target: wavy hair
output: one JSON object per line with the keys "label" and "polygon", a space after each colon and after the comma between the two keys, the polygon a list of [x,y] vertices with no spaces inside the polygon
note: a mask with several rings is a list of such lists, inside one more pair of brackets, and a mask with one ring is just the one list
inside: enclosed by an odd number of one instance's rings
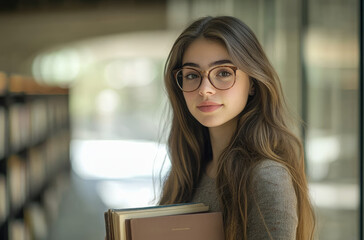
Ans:
{"label": "wavy hair", "polygon": [[286,166],[292,178],[297,200],[298,227],[296,235],[298,240],[313,239],[315,219],[309,197],[304,165],[304,160],[302,143],[290,130],[291,123],[283,96],[279,78],[271,65],[255,35],[248,26],[234,17],[222,16],[220,17],[204,17],[194,22],[182,32],[175,42],[170,52],[165,66],[164,77],[166,90],[169,98],[172,111],[171,127],[168,142],[169,155],[172,166],[168,175],[164,181],[160,204],[182,203],[191,201],[194,190],[207,163],[212,157],[212,152],[208,129],[199,123],[190,113],[185,102],[182,91],[178,87],[171,71],[182,66],[182,59],[186,50],[193,41],[199,38],[203,38],[218,41],[224,44],[234,64],[248,75],[254,85],[255,94],[249,98],[246,106],[239,116],[238,127],[230,143],[220,156],[217,170],[216,183],[217,192],[224,220],[226,239],[247,239],[248,195],[251,190],[250,182],[253,169],[261,160],[268,159],[276,161]]}

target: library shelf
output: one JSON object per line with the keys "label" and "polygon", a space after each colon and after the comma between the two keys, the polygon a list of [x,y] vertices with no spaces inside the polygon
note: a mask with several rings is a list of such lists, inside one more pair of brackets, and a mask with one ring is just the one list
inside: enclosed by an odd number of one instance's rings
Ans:
{"label": "library shelf", "polygon": [[47,233],[48,225],[57,213],[57,204],[67,182],[67,175],[70,171],[69,154],[70,131],[69,114],[69,90],[63,87],[49,86],[36,82],[33,78],[19,75],[10,75],[0,72],[0,239],[47,239]]}

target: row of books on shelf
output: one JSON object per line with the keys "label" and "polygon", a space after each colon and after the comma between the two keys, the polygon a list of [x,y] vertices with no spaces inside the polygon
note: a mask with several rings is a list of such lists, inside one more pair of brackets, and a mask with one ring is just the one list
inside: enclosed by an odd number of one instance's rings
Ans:
{"label": "row of books on shelf", "polygon": [[65,96],[54,96],[43,99],[36,99],[23,103],[15,103],[8,106],[8,111],[5,110],[5,106],[0,106],[0,158],[4,156],[5,152],[6,130],[6,120],[9,124],[9,139],[11,152],[17,151],[25,147],[33,145],[41,141],[50,133],[55,132],[68,124],[69,115],[68,114],[68,98]]}
{"label": "row of books on shelf", "polygon": [[9,239],[48,239],[47,233],[50,221],[56,217],[60,200],[69,177],[64,174],[69,175],[69,145],[70,141],[69,122],[69,102],[68,89],[57,86],[48,86],[37,81],[33,78],[14,74],[8,75],[0,71],[0,238]]}
{"label": "row of books on shelf", "polygon": [[29,77],[20,75],[13,74],[9,76],[3,72],[0,72],[0,96],[5,94],[9,92],[10,93],[18,94],[35,95],[59,95],[68,94],[68,88],[63,88],[59,86],[51,86],[40,83],[36,81],[33,77]]}
{"label": "row of books on shelf", "polygon": [[41,197],[41,201],[35,201],[27,203],[24,207],[23,212],[24,216],[21,218],[15,218],[9,219],[8,226],[8,239],[20,240],[27,239],[37,239],[42,240],[49,239],[49,230],[51,226],[58,214],[60,202],[65,191],[69,185],[69,173],[63,172],[56,177],[52,183],[43,193]]}
{"label": "row of books on shelf", "polygon": [[47,128],[52,131],[55,129],[58,129],[68,124],[69,118],[69,105],[68,96],[52,96],[47,99],[47,107],[46,114],[48,118],[47,119]]}
{"label": "row of books on shelf", "polygon": [[4,222],[8,216],[18,211],[29,201],[30,201],[38,195],[48,183],[51,178],[61,169],[65,169],[69,163],[69,144],[70,134],[67,129],[52,136],[43,143],[34,147],[28,149],[24,156],[16,155],[12,155],[5,159],[6,163],[6,175],[0,173],[0,223]]}

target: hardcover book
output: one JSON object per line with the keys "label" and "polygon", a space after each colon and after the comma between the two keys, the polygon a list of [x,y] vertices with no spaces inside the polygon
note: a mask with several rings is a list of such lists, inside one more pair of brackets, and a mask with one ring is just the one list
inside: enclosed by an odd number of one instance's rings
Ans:
{"label": "hardcover book", "polygon": [[168,205],[142,208],[122,209],[110,209],[105,213],[106,239],[109,240],[179,240],[185,239],[192,240],[224,240],[224,236],[222,216],[220,212],[216,213],[207,212],[209,207],[201,203],[188,203],[184,204]]}

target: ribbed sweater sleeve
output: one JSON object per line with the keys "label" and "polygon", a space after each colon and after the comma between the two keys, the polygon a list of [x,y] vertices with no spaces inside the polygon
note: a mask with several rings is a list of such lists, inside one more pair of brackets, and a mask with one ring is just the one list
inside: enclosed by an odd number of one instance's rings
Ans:
{"label": "ribbed sweater sleeve", "polygon": [[297,200],[291,177],[287,169],[282,164],[269,160],[265,160],[254,169],[254,173],[252,179],[252,191],[248,197],[248,203],[251,207],[248,207],[248,239],[257,240],[266,240],[270,239],[279,240],[292,240],[296,239],[296,230],[298,222],[297,211]]}

